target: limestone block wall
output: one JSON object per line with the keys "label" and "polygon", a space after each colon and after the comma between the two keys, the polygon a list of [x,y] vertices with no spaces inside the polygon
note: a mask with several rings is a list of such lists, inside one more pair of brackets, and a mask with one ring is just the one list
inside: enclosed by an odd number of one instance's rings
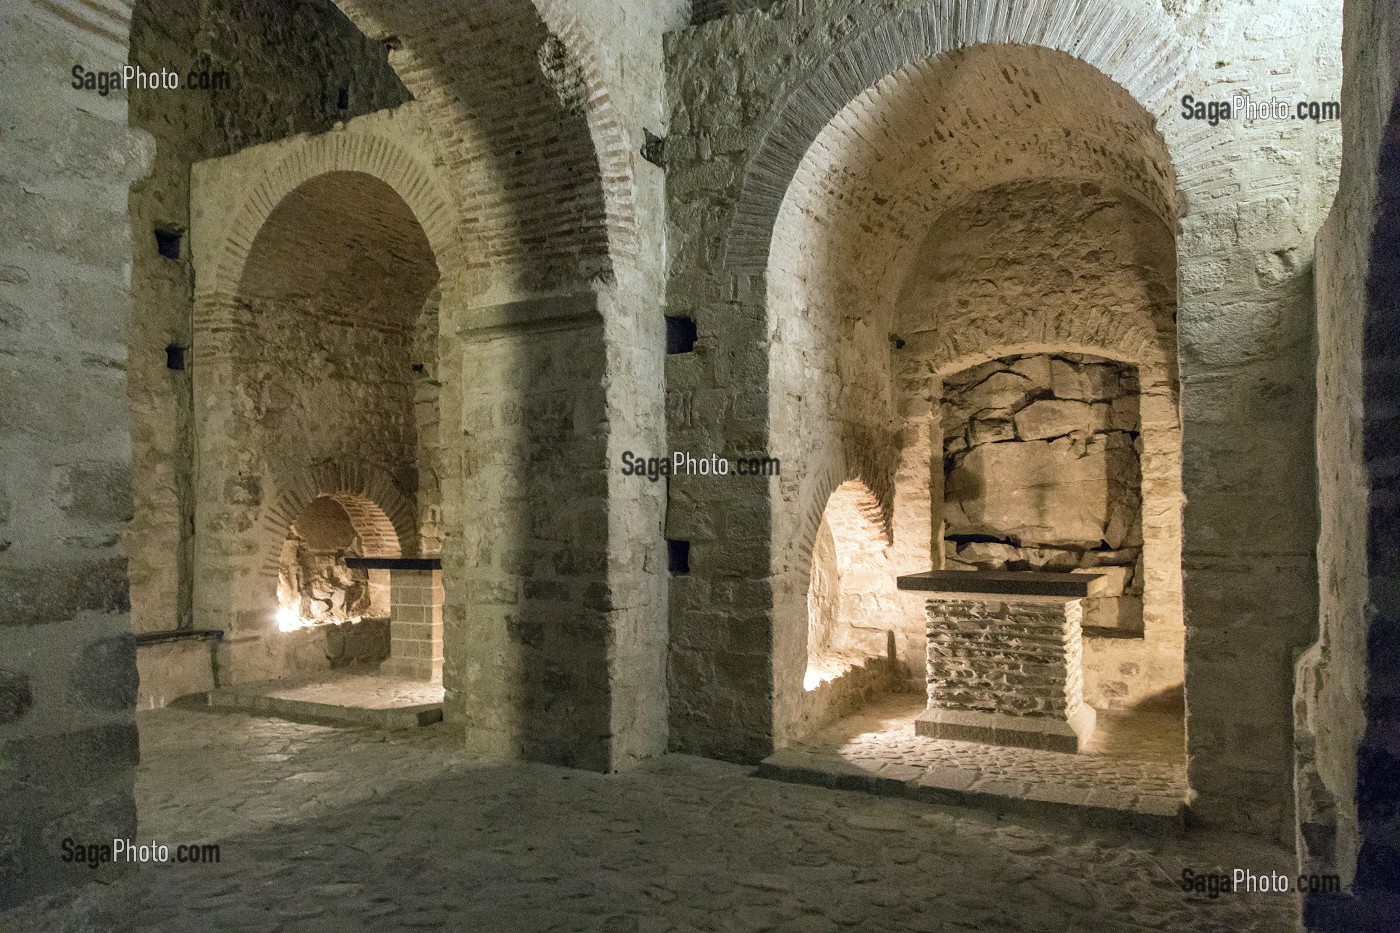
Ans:
{"label": "limestone block wall", "polygon": [[1109,578],[1110,595],[1084,601],[1086,626],[1140,631],[1142,622],[1142,516],[1137,377],[1131,367],[1080,355],[1038,355],[998,360],[943,379],[943,414],[945,493],[944,532],[945,567],[1065,571],[1098,568]]}
{"label": "limestone block wall", "polygon": [[441,683],[443,659],[443,610],[444,594],[440,570],[392,570],[391,574],[392,610],[389,657],[381,668],[383,673],[408,679]]}
{"label": "limestone block wall", "polygon": [[[1309,638],[1313,606],[1309,264],[1311,241],[1335,186],[1339,143],[1335,124],[1240,122],[1214,127],[1180,118],[1183,94],[1213,99],[1233,92],[1333,100],[1338,90],[1337,27],[1311,5],[1286,1],[1262,17],[1251,3],[1164,8],[1154,3],[857,4],[833,2],[784,4],[714,20],[669,39],[673,116],[668,193],[672,235],[671,310],[695,316],[700,339],[696,360],[667,374],[670,390],[714,399],[689,425],[670,421],[671,442],[732,450],[777,448],[800,433],[815,481],[795,475],[751,496],[704,502],[701,491],[673,483],[670,522],[699,525],[701,510],[738,534],[692,550],[692,591],[720,588],[739,596],[731,609],[673,611],[673,744],[728,754],[782,743],[790,720],[780,709],[793,682],[777,607],[798,581],[782,548],[812,536],[800,517],[858,470],[838,460],[864,423],[828,406],[815,378],[809,408],[767,404],[788,392],[766,351],[772,333],[784,335],[784,352],[809,353],[815,373],[824,359],[814,342],[792,343],[825,313],[852,348],[890,341],[887,329],[863,336],[860,309],[886,307],[949,194],[1045,177],[1113,186],[1177,234],[1178,353],[1161,354],[1153,328],[1115,332],[1166,364],[1179,355],[1183,411],[1184,649],[1190,774],[1198,819],[1274,833],[1290,825],[1292,656]],[[745,661],[711,676],[687,654],[702,633],[745,648]],[[961,92],[967,105],[944,116],[920,110],[921,101]],[[959,148],[982,133],[1004,145],[1005,160],[988,159],[983,147]],[[984,54],[990,81],[959,80]],[[870,394],[869,417],[879,420],[884,401]],[[896,463],[896,475],[918,476],[917,464]]]}
{"label": "limestone block wall", "polygon": [[[197,162],[300,133],[329,130],[334,123],[405,102],[410,96],[388,65],[385,48],[361,36],[330,0],[309,0],[290,5],[272,0],[221,0],[193,5],[175,0],[140,0],[134,6],[127,59],[145,69],[198,70],[228,76],[228,90],[130,90],[131,122],[156,139],[156,158],[151,173],[133,187],[129,209],[135,238],[132,275],[133,307],[129,379],[135,472],[130,558],[134,630],[158,631],[193,625],[193,541],[188,532],[195,512],[194,470],[193,369],[167,369],[166,346],[192,347],[194,273],[189,243],[191,166]],[[174,256],[160,253],[155,230],[180,238]]]}
{"label": "limestone block wall", "polygon": [[0,910],[87,879],[59,861],[61,839],[131,837],[136,828],[133,782],[138,749],[134,716],[137,676],[130,626],[124,534],[131,514],[131,433],[125,405],[131,247],[127,218],[126,189],[149,169],[153,152],[149,137],[128,127],[127,100],[70,88],[72,64],[108,71],[125,61],[125,22],[119,5],[104,15],[79,4],[17,2],[0,7],[0,123],[6,127],[6,143],[0,150],[0,214],[6,234],[0,242],[0,627],[0,795],[5,813],[0,838]]}
{"label": "limestone block wall", "polygon": [[1320,620],[1318,641],[1298,660],[1296,693],[1295,774],[1298,803],[1297,845],[1301,871],[1340,872],[1355,895],[1339,905],[1309,904],[1309,930],[1381,929],[1393,913],[1385,898],[1398,890],[1395,868],[1400,835],[1390,814],[1395,755],[1384,750],[1387,735],[1393,735],[1394,660],[1394,547],[1388,532],[1396,526],[1388,489],[1392,486],[1395,289],[1397,154],[1396,94],[1400,89],[1400,27],[1389,4],[1348,2],[1345,23],[1346,78],[1342,95],[1345,143],[1340,190],[1317,244],[1317,447],[1321,525],[1318,546]]}
{"label": "limestone block wall", "polygon": [[201,163],[194,169],[192,242],[197,279],[194,368],[199,458],[195,606],[202,626],[228,630],[226,672],[233,680],[272,677],[326,666],[323,636],[312,630],[280,632],[275,623],[277,561],[269,559],[314,498],[333,495],[345,507],[368,511],[355,525],[365,556],[409,555],[421,545],[417,525],[420,502],[419,394],[427,374],[414,371],[415,354],[433,350],[437,341],[421,335],[426,307],[438,300],[439,258],[452,256],[451,199],[435,172],[436,149],[415,107],[361,117],[329,135],[302,136]]}

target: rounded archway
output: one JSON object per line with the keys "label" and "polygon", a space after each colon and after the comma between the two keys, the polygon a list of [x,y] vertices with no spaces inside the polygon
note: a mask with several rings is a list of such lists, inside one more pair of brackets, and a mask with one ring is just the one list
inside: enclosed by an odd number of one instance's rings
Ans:
{"label": "rounded archway", "polygon": [[858,479],[841,483],[829,498],[821,514],[810,559],[802,729],[806,731],[850,711],[872,695],[889,689],[896,675],[888,648],[890,634],[889,619],[898,600],[887,554],[889,540],[879,500]]}
{"label": "rounded archway", "polygon": [[387,571],[351,569],[345,558],[378,557],[400,557],[401,549],[394,526],[385,511],[368,498],[348,493],[331,493],[315,497],[288,528],[280,551],[277,585],[277,623],[281,632],[325,624],[357,623],[367,619],[388,620],[390,613]]}
{"label": "rounded archway", "polygon": [[323,653],[304,643],[323,622],[350,623],[376,617],[371,582],[343,567],[346,556],[396,556],[419,552],[419,512],[438,506],[420,496],[420,464],[434,456],[435,432],[420,430],[420,420],[434,415],[417,404],[436,365],[438,270],[435,252],[416,212],[390,182],[365,172],[335,169],[306,177],[276,202],[242,255],[222,251],[218,274],[233,274],[222,300],[211,294],[197,322],[195,400],[198,422],[200,527],[196,575],[196,606],[258,650],[242,650],[234,660],[235,678],[279,676],[323,664]]}
{"label": "rounded archway", "polygon": [[[1165,598],[1151,610],[1153,641],[1090,654],[1100,702],[1127,706],[1181,686],[1183,663],[1180,585],[1180,450],[1175,321],[1175,177],[1165,142],[1142,104],[1097,68],[1064,52],[1030,45],[979,45],[943,54],[890,74],[854,100],[818,134],[795,173],[777,214],[767,252],[767,298],[770,449],[795,466],[787,480],[794,492],[772,502],[775,744],[782,745],[805,730],[803,678],[786,643],[799,637],[807,578],[804,554],[815,546],[805,515],[823,508],[826,476],[844,472],[852,450],[859,450],[863,476],[890,522],[889,576],[940,567],[944,550],[941,406],[943,376],[1004,357],[1044,355],[1047,394],[1052,360],[1081,379],[1079,354],[1122,361],[1142,375],[1141,406],[1129,442],[1144,434],[1142,487],[1154,502],[1143,521],[1156,527],[1151,572]],[[909,601],[888,614],[895,654],[912,690],[923,680],[924,615]],[[1068,400],[1092,409],[1113,401],[1080,394]]]}

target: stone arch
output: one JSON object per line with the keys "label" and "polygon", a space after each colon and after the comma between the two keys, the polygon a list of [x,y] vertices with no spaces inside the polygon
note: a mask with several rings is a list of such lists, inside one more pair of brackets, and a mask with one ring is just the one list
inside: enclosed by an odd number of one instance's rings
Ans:
{"label": "stone arch", "polygon": [[[788,741],[807,718],[788,697],[796,656],[788,631],[808,555],[796,548],[812,537],[833,478],[845,479],[847,450],[858,448],[893,531],[892,567],[926,570],[941,508],[941,479],[930,479],[935,439],[907,440],[933,424],[933,412],[916,413],[924,386],[969,357],[1001,358],[1012,347],[1105,356],[1149,370],[1154,384],[1152,458],[1180,456],[1179,421],[1176,415],[1175,235],[1181,204],[1177,173],[1158,118],[1179,73],[1168,67],[1154,85],[1149,76],[1180,52],[1170,26],[1104,5],[1050,5],[1033,15],[1003,5],[973,16],[969,5],[924,8],[857,33],[824,66],[783,97],[747,164],[723,259],[725,272],[737,277],[762,272],[767,291],[769,442],[776,455],[796,460],[792,489],[771,500],[776,745]],[[1041,196],[1041,189],[1069,202],[1083,196],[1119,205],[1146,234],[1138,249],[1164,242],[1172,260],[1143,279],[1144,315],[1101,314],[1084,321],[1040,307],[907,332],[894,325],[907,278],[941,217],[983,204],[981,197]],[[1155,501],[1175,517],[1153,541],[1153,568],[1180,579],[1180,479],[1168,463],[1153,479]],[[1180,589],[1167,587],[1159,610],[1161,641],[1179,660]],[[1123,53],[1100,40],[1106,31],[1144,37],[1155,53]],[[901,656],[914,657],[923,624],[912,615],[897,631]],[[896,506],[896,495],[917,509],[932,506],[934,526]],[[957,103],[973,86],[990,90],[964,113]],[[908,368],[916,354],[896,355],[906,338],[915,343],[922,370]],[[1132,650],[1156,657],[1157,636],[1151,646]]]}
{"label": "stone arch", "polygon": [[451,0],[423,0],[391,4],[376,0],[336,0],[337,5],[364,34],[388,44],[390,65],[421,104],[447,164],[462,221],[473,244],[463,252],[463,268],[480,280],[469,287],[477,295],[496,285],[523,292],[544,292],[614,275],[613,248],[635,252],[636,238],[628,142],[602,79],[601,59],[585,32],[560,3],[519,0],[463,7]]}
{"label": "stone arch", "polygon": [[795,552],[802,561],[809,563],[818,529],[833,501],[848,505],[866,519],[883,537],[886,544],[890,543],[891,535],[888,501],[875,493],[870,477],[870,471],[857,462],[846,473],[834,469],[824,472],[819,480],[812,484],[801,511],[802,517],[797,528]]}
{"label": "stone arch", "polygon": [[783,630],[778,643],[799,642],[800,663],[776,663],[774,689],[777,702],[777,720],[783,736],[792,739],[854,708],[873,691],[888,688],[890,679],[889,632],[883,613],[898,596],[888,565],[890,534],[883,505],[868,485],[856,478],[840,482],[821,503],[819,513],[805,523],[795,576],[805,582],[790,604],[779,605],[775,626]]}
{"label": "stone arch", "polygon": [[311,137],[301,137],[291,143],[293,147],[247,189],[220,235],[218,243],[201,250],[205,272],[196,278],[196,326],[205,327],[224,322],[220,319],[235,309],[238,289],[255,240],[279,205],[305,183],[333,172],[362,173],[388,185],[410,209],[431,246],[440,271],[451,268],[455,254],[455,220],[451,197],[443,181],[413,153],[387,136],[350,132],[333,132]]}
{"label": "stone arch", "polygon": [[634,260],[639,256],[635,182],[632,167],[633,152],[637,147],[625,124],[619,118],[606,85],[597,47],[572,14],[568,12],[566,0],[533,0],[550,31],[576,59],[586,90],[585,109],[598,161],[611,252],[616,258]]}
{"label": "stone arch", "polygon": [[262,518],[260,524],[264,572],[276,576],[280,551],[288,529],[314,500],[321,497],[330,497],[344,508],[365,547],[364,556],[400,557],[415,555],[417,539],[417,518],[413,503],[401,493],[390,475],[384,470],[364,462],[328,462],[307,467],[288,480]]}
{"label": "stone arch", "polygon": [[[1040,2],[958,0],[952,3],[931,3],[893,14],[853,35],[785,95],[759,130],[760,141],[746,163],[723,257],[724,266],[733,274],[761,274],[767,270],[775,223],[790,187],[813,142],[847,105],[887,79],[897,82],[933,58],[978,45],[1027,45],[1060,51],[1091,66],[1122,88],[1150,114],[1165,116],[1185,76],[1191,73],[1192,52],[1185,46],[1167,14],[1126,7],[1111,0],[1048,0]],[[1187,146],[1187,131],[1162,122],[1159,129],[1171,153]],[[1178,175],[1174,182],[1182,191],[1171,203],[1172,214],[1179,214],[1178,203],[1188,198],[1198,179]]]}

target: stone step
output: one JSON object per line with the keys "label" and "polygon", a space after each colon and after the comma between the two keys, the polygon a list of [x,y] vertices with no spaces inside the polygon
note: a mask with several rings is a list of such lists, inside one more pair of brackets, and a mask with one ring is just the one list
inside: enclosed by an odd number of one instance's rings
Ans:
{"label": "stone step", "polygon": [[[240,685],[222,688],[189,697],[181,705],[248,712],[299,721],[396,730],[422,727],[442,721],[444,712],[440,686],[435,692],[427,686],[381,678],[332,679],[325,683],[288,684],[275,682]],[[363,689],[355,689],[362,679]]]}
{"label": "stone step", "polygon": [[1181,835],[1185,831],[1186,807],[1183,800],[1149,795],[1134,795],[1110,789],[1085,788],[1063,784],[997,779],[969,769],[909,765],[893,763],[867,768],[829,754],[815,754],[798,750],[781,750],[761,762],[756,775],[767,779],[925,801],[932,804],[963,806],[1011,815],[1035,817],[1080,826],[1110,827],[1164,837]]}

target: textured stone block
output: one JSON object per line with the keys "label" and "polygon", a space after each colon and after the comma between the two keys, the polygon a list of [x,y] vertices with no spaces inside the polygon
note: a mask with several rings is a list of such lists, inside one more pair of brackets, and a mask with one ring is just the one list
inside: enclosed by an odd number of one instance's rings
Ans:
{"label": "textured stone block", "polygon": [[928,600],[928,709],[916,719],[916,733],[932,737],[1074,752],[1092,735],[1095,713],[1084,701],[1080,601],[1048,598],[994,599]]}
{"label": "textured stone block", "polygon": [[69,684],[70,695],[76,703],[102,709],[124,710],[133,708],[137,697],[138,685],[135,641],[130,635],[93,642],[83,649],[75,660]]}
{"label": "textured stone block", "polygon": [[8,670],[0,670],[0,725],[12,723],[20,719],[32,707],[34,700],[30,685],[29,677],[25,674]]}

